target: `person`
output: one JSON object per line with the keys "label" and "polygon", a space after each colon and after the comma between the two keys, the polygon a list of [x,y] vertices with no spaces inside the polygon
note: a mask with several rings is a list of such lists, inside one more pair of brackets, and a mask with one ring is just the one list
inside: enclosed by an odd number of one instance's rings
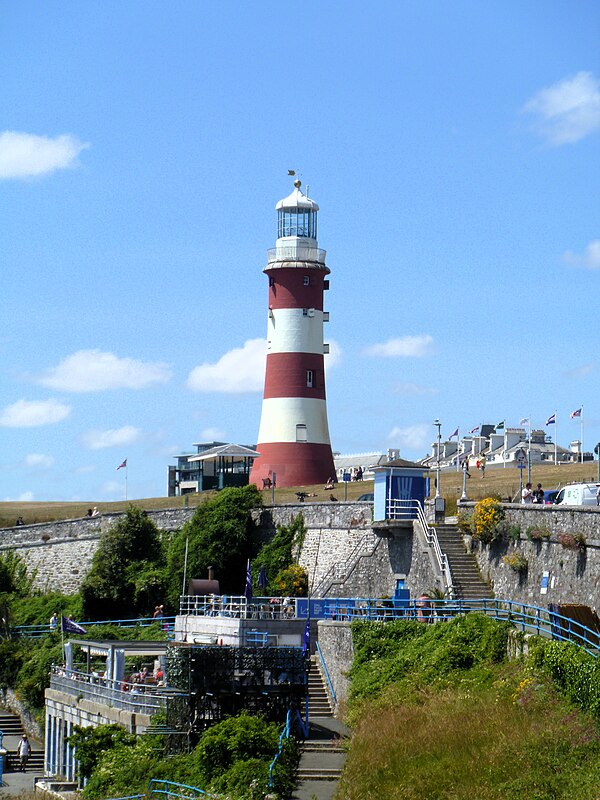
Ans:
{"label": "person", "polygon": [[93,513],[92,508],[88,508],[86,515],[89,517],[92,517],[93,515]]}
{"label": "person", "polygon": [[54,612],[50,619],[49,623],[50,631],[55,631],[57,627],[58,623],[58,617],[57,612]]}
{"label": "person", "polygon": [[15,526],[22,526],[25,524],[23,520],[22,516],[19,516],[16,521],[15,524]]}
{"label": "person", "polygon": [[536,488],[533,492],[533,496],[534,498],[533,502],[537,504],[544,504],[544,491],[542,487],[541,483],[538,483]]}
{"label": "person", "polygon": [[600,506],[600,483],[597,483],[596,486],[597,487],[596,492],[596,502],[597,506]]}
{"label": "person", "polygon": [[359,466],[356,473],[356,480],[358,481],[362,481],[363,479],[363,471],[362,466]]}
{"label": "person", "polygon": [[98,510],[96,506],[94,506],[91,516],[94,517],[98,516],[99,514]]}
{"label": "person", "polygon": [[328,478],[328,479],[324,488],[326,490],[332,490],[334,487],[334,483],[333,478]]}
{"label": "person", "polygon": [[464,474],[465,472],[467,478],[471,478],[469,471],[469,458],[467,457],[466,456],[463,462],[463,466]]}
{"label": "person", "polygon": [[486,462],[485,458],[483,458],[480,463],[481,474],[481,478],[483,479],[485,474]]}
{"label": "person", "polygon": [[21,738],[17,747],[17,754],[19,758],[20,762],[21,771],[26,771],[27,764],[31,751],[31,746],[28,739],[27,735],[23,734],[22,738]]}
{"label": "person", "polygon": [[532,489],[532,485],[529,481],[521,492],[522,504],[532,504],[534,500],[534,497]]}

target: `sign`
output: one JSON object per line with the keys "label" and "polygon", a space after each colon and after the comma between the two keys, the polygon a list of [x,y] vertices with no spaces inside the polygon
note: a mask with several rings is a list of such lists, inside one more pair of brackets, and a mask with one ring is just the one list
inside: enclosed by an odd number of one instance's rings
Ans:
{"label": "sign", "polygon": [[549,578],[549,571],[544,571],[542,575],[541,585],[540,590],[540,594],[547,594],[548,590]]}

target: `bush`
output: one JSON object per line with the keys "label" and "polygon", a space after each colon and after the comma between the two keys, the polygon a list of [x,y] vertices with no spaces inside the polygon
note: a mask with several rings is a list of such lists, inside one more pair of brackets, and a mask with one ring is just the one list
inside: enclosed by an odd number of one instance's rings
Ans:
{"label": "bush", "polygon": [[274,583],[277,589],[276,594],[281,596],[304,597],[308,594],[308,575],[305,569],[297,564],[293,564],[277,573]]}
{"label": "bush", "polygon": [[478,502],[475,507],[473,514],[473,538],[484,543],[489,543],[499,537],[500,533],[498,529],[498,525],[504,518],[504,511],[498,500],[492,497],[488,497]]}
{"label": "bush", "polygon": [[558,535],[558,540],[562,547],[565,549],[576,551],[577,550],[585,550],[587,543],[585,534],[579,532],[577,533],[562,533]]}
{"label": "bush", "polygon": [[504,556],[503,560],[505,564],[513,570],[519,573],[525,573],[528,568],[528,559],[521,553],[515,552],[511,554]]}
{"label": "bush", "polygon": [[527,538],[532,541],[545,541],[549,540],[551,535],[550,531],[546,528],[542,528],[534,526],[528,526],[526,533]]}

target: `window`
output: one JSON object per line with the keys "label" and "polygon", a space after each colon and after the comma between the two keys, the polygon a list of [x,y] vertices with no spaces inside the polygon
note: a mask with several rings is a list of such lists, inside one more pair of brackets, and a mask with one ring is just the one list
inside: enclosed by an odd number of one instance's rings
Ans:
{"label": "window", "polygon": [[274,287],[275,285],[275,280],[273,276],[269,276],[269,285],[270,287]]}
{"label": "window", "polygon": [[314,382],[314,375],[313,370],[307,370],[306,373],[306,386],[309,388],[313,388]]}
{"label": "window", "polygon": [[305,424],[296,424],[296,442],[307,442],[307,428]]}
{"label": "window", "polygon": [[307,317],[308,315],[308,308],[303,308],[303,316]]}
{"label": "window", "polygon": [[304,286],[309,286],[310,284],[310,277],[307,275],[305,275],[303,279],[303,282]]}

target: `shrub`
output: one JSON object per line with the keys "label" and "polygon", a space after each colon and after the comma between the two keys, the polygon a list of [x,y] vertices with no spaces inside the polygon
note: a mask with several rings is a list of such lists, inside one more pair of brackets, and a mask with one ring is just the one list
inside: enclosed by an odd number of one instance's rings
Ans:
{"label": "shrub", "polygon": [[548,541],[551,535],[550,531],[546,528],[542,528],[534,526],[528,526],[526,533],[527,538],[532,541]]}
{"label": "shrub", "polygon": [[[289,525],[279,526],[272,540],[263,546],[253,562],[253,570],[256,593],[265,593],[269,595],[286,595],[305,596],[309,579],[300,576],[299,568],[294,566],[294,555],[301,551],[306,531],[302,513],[294,517]],[[266,590],[259,589],[257,585],[258,575],[262,566],[269,582]],[[293,567],[295,569],[288,575],[287,570]],[[295,581],[299,583],[295,590],[293,585]],[[306,583],[306,589],[303,588]]]}
{"label": "shrub", "polygon": [[515,552],[511,554],[504,556],[503,560],[506,565],[516,572],[523,573],[527,571],[528,567],[528,559],[521,553]]}
{"label": "shrub", "polygon": [[564,549],[573,550],[584,550],[587,544],[585,534],[578,532],[576,533],[562,533],[558,535],[558,541]]}
{"label": "shrub", "polygon": [[461,511],[458,515],[457,521],[457,525],[462,534],[469,535],[473,535],[473,514],[469,512]]}
{"label": "shrub", "polygon": [[516,524],[512,524],[505,519],[499,521],[495,527],[493,539],[499,539],[506,541],[518,542],[520,540],[521,530],[520,526]]}
{"label": "shrub", "polygon": [[498,525],[504,518],[504,511],[498,500],[492,497],[488,497],[478,502],[475,507],[473,514],[473,538],[484,543],[489,543],[499,537]]}
{"label": "shrub", "polygon": [[308,575],[305,569],[297,564],[293,564],[285,569],[280,571],[276,577],[275,582],[277,589],[277,593],[283,596],[304,597],[308,594]]}

